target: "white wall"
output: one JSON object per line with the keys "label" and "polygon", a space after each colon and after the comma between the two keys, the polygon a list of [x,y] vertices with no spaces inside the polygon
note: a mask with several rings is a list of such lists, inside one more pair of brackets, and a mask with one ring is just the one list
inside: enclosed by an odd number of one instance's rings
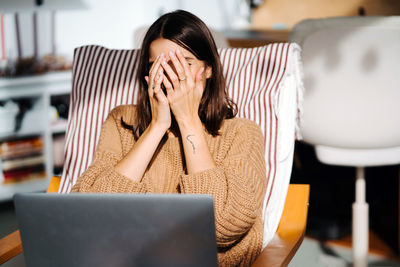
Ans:
{"label": "white wall", "polygon": [[[126,49],[133,48],[134,44],[134,30],[143,25],[148,25],[155,21],[161,14],[178,9],[183,9],[192,12],[201,18],[210,27],[217,29],[231,28],[239,11],[238,7],[240,2],[244,2],[244,0],[124,0],[81,0],[87,8],[77,10],[57,11],[56,16],[56,41],[57,53],[65,56],[72,57],[74,48],[82,45],[91,44],[97,44],[112,48]],[[40,54],[45,54],[51,52],[50,43],[50,17],[49,13],[44,12],[39,14],[39,33],[40,41],[39,48]],[[23,31],[23,56],[33,55],[31,14],[27,14],[21,24]],[[7,42],[8,50],[15,49],[15,35],[13,31],[13,16],[7,15],[6,22]],[[17,53],[9,51],[12,55]]]}
{"label": "white wall", "polygon": [[132,45],[132,35],[135,28],[140,24],[142,17],[142,9],[139,1],[119,0],[85,0],[88,9],[74,11],[58,12],[56,19],[56,27],[57,31],[56,36],[58,53],[65,54],[71,54],[74,48],[82,45],[91,44],[97,44],[113,48],[130,48]]}
{"label": "white wall", "polygon": [[57,32],[58,48],[61,53],[69,54],[72,48],[85,44],[100,44],[112,48],[132,48],[134,45],[134,31],[139,27],[145,25],[149,25],[164,13],[178,9],[183,9],[192,12],[198,16],[210,27],[217,29],[229,28],[232,24],[233,19],[236,15],[237,0],[203,0],[199,1],[189,0],[115,0],[111,1],[107,0],[84,0],[88,7],[88,10],[61,12],[57,15]]}

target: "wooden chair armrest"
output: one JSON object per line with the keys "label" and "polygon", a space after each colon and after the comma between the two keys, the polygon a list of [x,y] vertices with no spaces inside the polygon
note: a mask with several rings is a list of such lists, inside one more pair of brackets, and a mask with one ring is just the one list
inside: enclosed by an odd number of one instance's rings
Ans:
{"label": "wooden chair armrest", "polygon": [[21,242],[19,230],[16,231],[0,239],[0,265],[6,262],[21,253],[22,253],[22,244]]}
{"label": "wooden chair armrest", "polygon": [[59,186],[61,181],[61,177],[57,176],[53,176],[47,189],[47,193],[54,193],[58,192]]}
{"label": "wooden chair armrest", "polygon": [[[23,251],[19,230],[16,231],[0,239],[0,265],[6,262],[19,254]],[[61,179],[60,177],[54,176],[51,180],[47,190],[48,193],[51,193],[58,192],[58,190]]]}
{"label": "wooden chair armrest", "polygon": [[289,187],[283,212],[277,232],[273,238],[264,249],[253,264],[252,267],[264,267],[287,266],[300,246],[304,238],[307,218],[309,193],[309,185],[301,185],[291,184]]}

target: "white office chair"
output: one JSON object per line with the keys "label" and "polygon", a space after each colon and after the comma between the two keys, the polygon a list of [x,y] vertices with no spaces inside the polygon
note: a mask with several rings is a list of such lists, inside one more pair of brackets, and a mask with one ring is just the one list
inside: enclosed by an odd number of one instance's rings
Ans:
{"label": "white office chair", "polygon": [[301,131],[305,142],[315,145],[317,158],[323,163],[356,167],[356,197],[353,206],[353,256],[354,266],[367,266],[368,244],[368,205],[365,200],[365,190],[364,167],[396,164],[400,163],[400,17],[345,17],[339,18],[305,20],[295,26],[290,37],[291,42],[297,42],[302,48],[302,56],[304,71],[304,113]]}

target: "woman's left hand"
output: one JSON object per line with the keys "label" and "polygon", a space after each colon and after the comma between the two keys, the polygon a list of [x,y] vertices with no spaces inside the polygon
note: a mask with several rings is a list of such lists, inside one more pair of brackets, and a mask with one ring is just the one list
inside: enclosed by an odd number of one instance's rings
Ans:
{"label": "woman's left hand", "polygon": [[205,85],[204,66],[200,67],[196,73],[192,74],[192,72],[187,61],[181,52],[178,50],[175,52],[170,52],[169,56],[172,63],[171,65],[164,61],[161,63],[167,77],[164,77],[163,82],[164,86],[165,86],[170,107],[179,125],[183,123],[188,124],[199,120],[198,111]]}

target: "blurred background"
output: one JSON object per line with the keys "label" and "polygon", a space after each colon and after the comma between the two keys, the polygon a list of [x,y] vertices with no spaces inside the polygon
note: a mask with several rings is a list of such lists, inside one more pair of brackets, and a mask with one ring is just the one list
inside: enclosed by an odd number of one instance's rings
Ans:
{"label": "blurred background", "polygon": [[400,13],[400,6],[398,0],[349,0],[345,1],[337,0],[247,0],[204,0],[200,1],[178,0],[154,0],[150,1],[134,0],[115,0],[111,2],[103,0],[73,0],[69,1],[57,0],[0,0],[0,12],[4,14],[4,30],[6,45],[5,51],[10,57],[14,57],[18,54],[15,34],[15,21],[14,14],[18,11],[22,54],[23,57],[33,56],[35,52],[33,36],[33,20],[34,12],[37,12],[37,52],[40,56],[55,52],[59,55],[72,56],[74,47],[86,44],[98,44],[113,48],[131,48],[135,46],[134,39],[135,30],[144,25],[149,25],[162,14],[177,9],[182,9],[190,11],[200,17],[210,27],[217,30],[246,29],[269,30],[284,30],[289,31],[298,22],[304,19],[339,16],[376,15],[394,15]]}

